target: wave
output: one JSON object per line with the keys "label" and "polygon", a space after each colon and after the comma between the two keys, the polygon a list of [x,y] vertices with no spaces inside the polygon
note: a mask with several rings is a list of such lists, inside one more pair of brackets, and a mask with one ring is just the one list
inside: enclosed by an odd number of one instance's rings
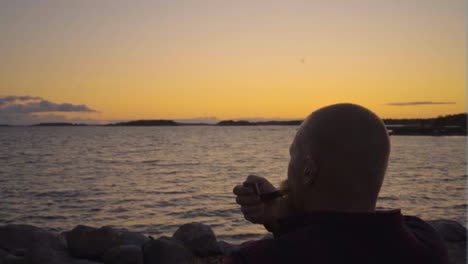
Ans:
{"label": "wave", "polygon": [[44,192],[35,194],[34,196],[37,197],[51,197],[64,198],[77,197],[81,195],[81,193],[80,192],[72,191],[50,191],[48,192]]}

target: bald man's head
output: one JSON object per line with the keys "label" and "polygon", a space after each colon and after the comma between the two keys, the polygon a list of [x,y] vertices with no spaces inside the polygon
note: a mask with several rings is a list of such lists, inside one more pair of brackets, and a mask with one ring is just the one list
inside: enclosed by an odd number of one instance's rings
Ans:
{"label": "bald man's head", "polygon": [[291,199],[295,207],[301,210],[363,211],[370,211],[374,210],[378,194],[382,184],[387,165],[390,149],[389,137],[385,126],[379,117],[364,107],[352,104],[337,104],[322,108],[312,113],[301,125],[291,146],[291,159],[288,174],[288,180],[291,191]]}

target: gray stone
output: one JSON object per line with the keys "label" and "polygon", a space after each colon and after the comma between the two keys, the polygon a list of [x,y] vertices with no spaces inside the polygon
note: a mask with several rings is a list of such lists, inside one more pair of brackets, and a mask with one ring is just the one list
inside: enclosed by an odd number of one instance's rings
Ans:
{"label": "gray stone", "polygon": [[28,263],[25,257],[19,256],[17,256],[9,254],[9,255],[4,256],[0,263],[3,264],[28,264]]}
{"label": "gray stone", "polygon": [[123,229],[115,229],[117,232],[120,238],[122,245],[136,245],[140,247],[144,244],[149,241],[149,238],[137,232],[127,231],[129,230]]}
{"label": "gray stone", "polygon": [[449,263],[452,264],[466,264],[467,262],[467,250],[466,243],[459,243],[455,242],[445,241],[447,246],[449,259]]}
{"label": "gray stone", "polygon": [[221,251],[223,255],[229,255],[234,252],[240,250],[240,246],[239,245],[231,244],[227,242],[223,241],[218,241],[218,244]]}
{"label": "gray stone", "polygon": [[210,226],[200,223],[193,223],[185,224],[179,227],[179,229],[174,233],[173,238],[177,239],[183,242],[192,252],[198,256],[209,256],[218,254],[222,253],[221,252],[215,235]]}
{"label": "gray stone", "polygon": [[0,249],[0,258],[1,260],[4,256],[8,255],[8,252],[2,249]]}
{"label": "gray stone", "polygon": [[119,245],[119,238],[117,233],[112,228],[108,227],[103,227],[99,229],[83,225],[79,225],[69,232],[66,232],[65,235],[69,251],[72,256],[78,258],[99,259],[105,251],[115,246]]}
{"label": "gray stone", "polygon": [[100,228],[96,228],[87,226],[79,225],[72,230],[64,233],[68,246],[69,251],[72,256],[78,258],[85,258],[93,260],[100,260],[102,255],[109,249],[122,245],[134,245],[141,246],[149,239],[138,233],[128,231],[124,229],[116,229],[109,226],[105,226]]}
{"label": "gray stone", "polygon": [[59,235],[46,231],[40,228],[29,225],[6,225],[4,226],[0,226],[0,248],[9,251],[19,250],[23,250],[27,251],[29,249],[37,246],[48,247],[55,250],[63,250],[67,247],[63,240],[60,239]]}
{"label": "gray stone", "polygon": [[102,262],[98,262],[84,259],[75,259],[71,261],[70,264],[102,264]]}
{"label": "gray stone", "polygon": [[444,239],[444,240],[454,242],[466,242],[467,232],[467,230],[463,225],[456,221],[450,220],[435,220],[431,221],[428,221],[438,232]]}
{"label": "gray stone", "polygon": [[115,247],[106,252],[103,256],[104,264],[143,264],[143,255],[142,250],[140,246],[132,245],[125,245],[121,246]]}
{"label": "gray stone", "polygon": [[67,250],[54,250],[47,246],[37,245],[25,252],[25,258],[28,264],[41,264],[45,263],[50,264],[62,264],[69,263],[72,259],[68,254]]}
{"label": "gray stone", "polygon": [[467,263],[467,242],[466,244],[467,229],[461,224],[455,221],[449,220],[431,220],[433,221],[426,221],[431,224],[437,232],[441,235],[444,240],[448,250],[449,260],[450,264],[463,264]]}
{"label": "gray stone", "polygon": [[167,237],[163,236],[155,240],[152,240],[146,243],[143,247],[143,258],[145,264],[166,264],[181,263],[179,264],[191,263],[194,258],[194,256],[190,249],[189,249],[180,241]]}

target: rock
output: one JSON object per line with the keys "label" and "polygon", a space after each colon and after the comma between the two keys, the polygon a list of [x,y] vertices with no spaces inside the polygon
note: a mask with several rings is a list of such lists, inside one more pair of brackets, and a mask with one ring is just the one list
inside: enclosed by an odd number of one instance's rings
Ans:
{"label": "rock", "polygon": [[59,235],[46,231],[40,228],[29,225],[6,225],[4,226],[0,226],[0,248],[9,251],[22,250],[26,251],[29,249],[37,246],[48,247],[55,250],[64,250],[66,247],[66,245]]}
{"label": "rock", "polygon": [[467,229],[461,224],[455,221],[449,220],[434,220],[427,222],[432,225],[443,238],[447,246],[450,264],[463,264],[467,262],[467,245],[466,241],[467,233]]}
{"label": "rock", "polygon": [[218,241],[218,244],[221,251],[223,255],[229,255],[233,252],[240,250],[240,246],[239,245],[231,244],[227,242],[223,241]]}
{"label": "rock", "polygon": [[28,264],[41,264],[45,263],[50,264],[60,264],[69,263],[72,259],[68,254],[67,250],[56,250],[49,248],[51,247],[38,245],[25,252],[25,258]]}
{"label": "rock", "polygon": [[122,245],[136,245],[140,247],[144,244],[149,241],[149,238],[137,232],[132,232],[125,229],[113,229],[118,232]]}
{"label": "rock", "polygon": [[65,235],[69,251],[72,256],[78,258],[85,258],[93,260],[100,260],[102,255],[111,248],[123,245],[135,245],[140,246],[150,239],[138,233],[128,231],[124,229],[116,229],[109,226],[105,226],[100,228],[95,228],[87,226],[79,225],[69,232],[65,232]]}
{"label": "rock", "polygon": [[143,264],[143,255],[142,250],[140,246],[132,245],[125,245],[121,246],[115,247],[106,252],[103,256],[104,264]]}
{"label": "rock", "polygon": [[467,262],[467,254],[466,249],[467,251],[466,243],[456,243],[448,241],[446,241],[446,244],[448,249],[449,263],[452,264],[466,264]]}
{"label": "rock", "polygon": [[71,261],[70,264],[102,264],[102,262],[98,262],[84,259],[75,259]]}
{"label": "rock", "polygon": [[26,257],[18,256],[17,256],[9,254],[10,255],[6,255],[3,259],[1,259],[0,263],[3,264],[29,264],[25,258]]}
{"label": "rock", "polygon": [[463,225],[456,221],[450,220],[435,220],[431,221],[428,221],[438,232],[445,239],[443,240],[454,242],[466,242],[467,234],[467,230]]}
{"label": "rock", "polygon": [[4,256],[8,255],[8,252],[2,249],[0,249],[0,261]]}
{"label": "rock", "polygon": [[118,235],[112,228],[108,227],[104,227],[97,229],[89,226],[79,225],[69,232],[66,232],[65,235],[69,251],[72,256],[78,258],[99,259],[105,251],[113,247],[118,245]]}
{"label": "rock", "polygon": [[194,257],[193,253],[180,241],[167,237],[163,236],[155,240],[152,240],[146,243],[143,247],[143,258],[145,264],[166,264],[179,263],[183,264],[186,263],[190,263]]}
{"label": "rock", "polygon": [[209,256],[218,254],[222,253],[221,252],[215,235],[210,226],[200,223],[193,223],[185,224],[179,227],[179,229],[174,233],[173,238],[177,239],[183,242],[192,252],[198,256]]}
{"label": "rock", "polygon": [[26,254],[26,250],[23,248],[17,248],[10,250],[9,253],[16,256],[25,256]]}

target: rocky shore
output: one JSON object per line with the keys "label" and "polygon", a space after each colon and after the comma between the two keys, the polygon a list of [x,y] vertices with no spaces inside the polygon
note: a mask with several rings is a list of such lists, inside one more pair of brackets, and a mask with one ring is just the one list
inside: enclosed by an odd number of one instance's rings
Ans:
{"label": "rocky shore", "polygon": [[[106,226],[98,228],[80,225],[69,231],[58,233],[49,232],[43,229],[29,225],[8,225],[0,226],[0,264],[144,264],[202,263],[221,263],[221,259],[232,252],[239,249],[242,245],[236,245],[217,240],[216,236],[210,227],[201,223],[191,223],[180,226],[172,237],[163,236],[156,238],[127,230]],[[466,263],[466,238],[467,230],[462,224],[449,220],[434,220],[429,222],[439,232],[444,239],[448,247],[451,264],[459,264]]]}

